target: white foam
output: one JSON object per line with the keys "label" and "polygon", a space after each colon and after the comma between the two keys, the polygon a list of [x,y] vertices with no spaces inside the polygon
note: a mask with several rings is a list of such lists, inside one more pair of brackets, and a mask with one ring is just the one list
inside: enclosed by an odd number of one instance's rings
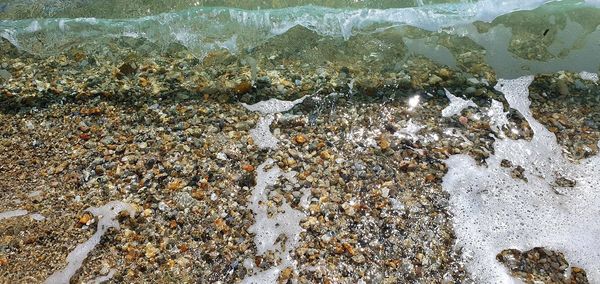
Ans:
{"label": "white foam", "polygon": [[33,191],[27,194],[27,196],[31,198],[41,196],[42,191],[36,190],[38,191]]}
{"label": "white foam", "polygon": [[58,24],[60,31],[64,31],[62,32],[66,31],[67,27],[65,25],[65,21],[64,19],[60,19]]}
{"label": "white foam", "polygon": [[91,207],[85,210],[98,217],[98,224],[97,229],[90,239],[83,243],[78,245],[67,257],[67,266],[62,270],[56,272],[49,277],[44,283],[49,284],[56,284],[69,283],[71,278],[81,266],[89,253],[100,243],[101,238],[109,228],[120,228],[118,221],[115,220],[119,213],[126,210],[132,218],[135,214],[135,209],[130,205],[126,203],[118,201],[112,201],[98,208]]}
{"label": "white foam", "polygon": [[25,28],[26,31],[31,32],[35,32],[40,30],[41,28],[39,22],[37,20],[33,20],[27,28]]}
{"label": "white foam", "polygon": [[[450,209],[453,215],[453,224],[457,239],[456,246],[462,248],[466,267],[478,283],[511,283],[516,282],[496,259],[496,255],[505,249],[527,250],[539,246],[563,252],[571,265],[584,268],[591,283],[600,283],[600,233],[600,193],[597,187],[600,170],[600,157],[596,156],[574,165],[563,157],[555,136],[533,118],[529,109],[528,88],[534,77],[528,76],[512,80],[499,80],[496,90],[504,93],[509,105],[520,112],[533,129],[534,135],[531,141],[502,139],[497,140],[494,145],[494,154],[486,160],[487,166],[480,166],[468,155],[453,155],[446,162],[449,169],[443,180],[443,188],[450,193]],[[512,168],[505,168],[500,165],[503,159],[511,161],[513,165],[523,167],[526,181],[511,177]],[[561,188],[556,181],[560,176],[577,182],[573,188]]]}
{"label": "white foam", "polygon": [[43,221],[47,218],[46,217],[38,213],[33,213],[31,214],[30,215],[30,216],[33,220],[38,221]]}
{"label": "white foam", "polygon": [[301,190],[303,194],[301,197],[299,204],[302,208],[307,209],[308,209],[310,204],[311,192],[309,188],[304,188]]}
{"label": "white foam", "polygon": [[16,217],[24,216],[24,215],[28,214],[28,211],[19,209],[20,210],[14,210],[10,211],[0,212],[0,220],[5,219]]}
{"label": "white foam", "polygon": [[264,115],[268,114],[272,114],[279,113],[291,110],[295,106],[303,102],[306,96],[299,99],[292,101],[285,101],[273,98],[265,101],[262,101],[252,105],[250,105],[243,103],[242,104],[247,110],[258,112]]}
{"label": "white foam", "polygon": [[490,126],[493,131],[503,138],[504,134],[502,130],[508,124],[508,120],[507,116],[508,112],[504,112],[503,104],[500,102],[492,99],[492,102],[487,114],[490,118]]}
{"label": "white foam", "polygon": [[306,96],[293,101],[285,101],[273,98],[250,105],[243,103],[242,104],[247,110],[258,112],[262,114],[254,128],[250,130],[250,133],[257,146],[262,149],[274,149],[277,147],[278,139],[270,132],[270,126],[274,120],[274,114],[275,114],[291,110],[295,106],[303,102]]}
{"label": "white foam", "polygon": [[279,140],[272,134],[270,130],[270,126],[274,119],[273,115],[270,114],[264,117],[260,117],[255,127],[250,130],[250,134],[257,146],[262,149],[275,149]]}
{"label": "white foam", "polygon": [[482,21],[486,21],[490,22],[496,18],[496,17],[516,11],[527,10],[531,10],[536,8],[544,4],[550,2],[554,2],[551,0],[502,0],[499,4],[499,1],[495,0],[481,0],[474,3],[473,8],[475,12],[475,18]]}
{"label": "white foam", "polygon": [[583,71],[579,73],[581,79],[591,81],[595,83],[596,83],[599,81],[599,77],[597,73],[587,72],[588,71]]}
{"label": "white foam", "polygon": [[262,272],[250,276],[243,279],[240,283],[241,284],[260,284],[273,283],[277,283],[278,276],[279,276],[282,270],[281,265],[278,265]]}
{"label": "white foam", "polygon": [[451,116],[460,114],[465,108],[470,107],[477,107],[477,105],[471,100],[465,100],[456,96],[455,96],[446,89],[444,89],[445,93],[447,97],[450,101],[450,103],[447,107],[442,110],[442,116],[445,117],[451,117]]}
{"label": "white foam", "polygon": [[108,281],[113,278],[115,273],[116,273],[116,269],[112,269],[107,273],[109,274],[99,276],[92,280],[87,283],[90,284],[99,284],[104,283]]}
{"label": "white foam", "polygon": [[[255,237],[254,241],[257,248],[257,254],[261,255],[270,250],[276,251],[281,260],[280,264],[264,271],[259,272],[244,279],[241,283],[275,283],[281,271],[289,267],[295,268],[296,265],[291,256],[293,249],[298,245],[300,238],[300,234],[303,230],[299,223],[306,215],[302,212],[291,208],[289,204],[284,201],[277,213],[269,218],[266,206],[269,189],[275,184],[280,176],[284,175],[281,170],[277,165],[273,165],[274,160],[268,159],[257,167],[256,185],[252,191],[249,207],[253,212],[255,217],[255,223],[249,228],[249,232],[254,233]],[[285,235],[288,239],[283,243],[276,243],[277,238],[281,235]],[[269,170],[264,169],[268,166],[272,166]]]}
{"label": "white foam", "polygon": [[424,128],[424,126],[414,123],[411,118],[407,123],[405,127],[401,129],[394,133],[394,136],[400,138],[407,138],[412,140],[413,142],[418,140],[419,136],[417,135],[420,130]]}
{"label": "white foam", "polygon": [[377,147],[377,142],[376,138],[381,136],[381,130],[377,128],[369,127],[354,127],[349,131],[345,134],[345,140],[354,143],[357,151],[363,151],[369,148]]}
{"label": "white foam", "polygon": [[418,95],[416,95],[412,97],[408,100],[408,106],[409,106],[408,110],[411,111],[413,110],[419,105],[420,101],[420,96]]}

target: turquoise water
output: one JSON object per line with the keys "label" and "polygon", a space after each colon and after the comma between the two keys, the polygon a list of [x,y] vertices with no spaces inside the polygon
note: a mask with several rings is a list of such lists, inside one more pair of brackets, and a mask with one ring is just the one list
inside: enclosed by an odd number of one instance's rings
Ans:
{"label": "turquoise water", "polygon": [[[190,50],[199,58],[203,58],[211,51],[225,49],[234,54],[244,53],[297,26],[306,28],[325,38],[347,41],[359,35],[370,35],[394,32],[399,41],[407,45],[410,52],[415,52],[447,65],[456,64],[457,49],[464,53],[464,46],[469,45],[486,50],[485,61],[503,76],[510,76],[565,69],[577,71],[596,71],[600,59],[595,54],[599,48],[600,34],[597,28],[600,23],[600,12],[597,1],[503,1],[499,4],[494,1],[324,1],[325,6],[314,6],[315,1],[246,1],[233,5],[234,1],[176,1],[168,5],[160,1],[132,1],[88,2],[36,1],[33,6],[41,9],[26,9],[22,1],[12,1],[2,5],[0,35],[21,49],[37,54],[51,54],[74,46],[92,50],[99,44],[115,38],[144,39],[153,44],[152,50],[165,50],[174,44],[179,44]],[[454,44],[439,42],[442,37],[451,38]],[[128,7],[136,7],[132,12]]]}
{"label": "turquoise water", "polygon": [[127,18],[146,16],[162,13],[188,9],[198,7],[225,7],[245,9],[276,9],[311,5],[335,8],[353,8],[358,9],[365,8],[378,9],[403,8],[446,3],[466,3],[474,1],[456,0],[348,0],[328,0],[324,1],[308,0],[248,0],[244,1],[230,0],[159,0],[147,1],[141,0],[125,1],[121,0],[105,1],[66,1],[48,0],[28,1],[10,0],[5,2],[3,18],[65,17],[69,18],[80,17]]}

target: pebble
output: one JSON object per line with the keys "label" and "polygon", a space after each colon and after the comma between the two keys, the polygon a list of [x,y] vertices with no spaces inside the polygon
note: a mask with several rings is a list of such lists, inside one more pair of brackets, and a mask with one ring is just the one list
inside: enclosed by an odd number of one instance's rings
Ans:
{"label": "pebble", "polygon": [[307,140],[305,136],[301,134],[299,134],[294,137],[294,141],[298,144],[302,145],[307,142]]}
{"label": "pebble", "polygon": [[91,224],[92,216],[90,214],[86,213],[79,218],[79,223],[83,225],[89,225]]}
{"label": "pebble", "polygon": [[465,91],[466,94],[471,95],[475,94],[477,90],[476,88],[471,86],[471,87],[466,88]]}
{"label": "pebble", "polygon": [[[363,72],[358,62],[338,77],[336,62],[314,65],[291,61],[282,66],[257,58],[260,71],[241,70],[233,55],[230,63],[216,68],[203,64],[193,68],[192,59],[152,58],[136,61],[133,71],[118,71],[137,77],[114,79],[100,68],[118,69],[98,55],[97,63],[85,67],[87,82],[80,84],[60,72],[45,72],[43,60],[36,67],[65,93],[81,96],[75,104],[67,101],[31,112],[5,116],[5,135],[0,144],[11,149],[18,146],[19,159],[9,158],[10,151],[3,152],[5,169],[37,177],[37,168],[59,170],[61,181],[68,185],[57,184],[39,201],[26,204],[47,212],[64,211],[66,219],[79,220],[79,226],[95,221],[92,216],[79,216],[82,204],[94,204],[110,197],[134,202],[142,217],[121,224],[127,235],[115,233],[106,244],[106,250],[120,253],[101,255],[102,259],[118,265],[121,282],[148,282],[172,273],[183,279],[238,283],[252,271],[231,264],[249,259],[258,272],[265,271],[279,261],[268,254],[256,257],[253,235],[246,232],[254,217],[243,204],[247,204],[250,189],[259,182],[255,167],[268,158],[275,159],[282,172],[299,171],[297,183],[281,178],[268,187],[269,200],[262,205],[275,213],[283,202],[307,215],[300,221],[303,229],[294,259],[299,269],[284,270],[279,276],[299,283],[356,282],[362,277],[368,282],[383,282],[386,274],[398,279],[428,283],[446,279],[459,283],[469,282],[453,248],[453,231],[447,215],[448,198],[439,185],[445,169],[443,161],[453,154],[466,154],[480,158],[492,149],[489,129],[476,127],[478,110],[459,118],[459,122],[469,127],[456,127],[456,120],[442,119],[440,113],[444,106],[425,93],[435,93],[437,88],[428,88],[423,82],[455,89],[471,75],[440,67],[424,59],[412,58],[400,64],[397,73]],[[252,143],[248,131],[254,127],[257,117],[239,106],[238,99],[248,103],[273,97],[292,101],[305,94],[314,96],[280,117],[273,128],[278,137],[284,137],[277,150],[261,151]],[[34,93],[48,82],[28,86],[28,72],[16,72],[4,91],[22,88],[15,96]],[[593,116],[580,119],[553,119],[567,130],[593,126]],[[395,136],[409,119],[423,126],[416,140]],[[419,94],[421,106],[407,113],[406,101],[393,98],[400,87],[405,94]],[[511,139],[527,139],[527,125],[511,114],[509,126],[520,134],[507,133]],[[33,162],[40,149],[28,148],[31,136],[53,151],[44,152],[48,165]],[[569,102],[546,101],[542,104],[533,97],[532,110],[541,109],[556,113],[556,105],[569,106]],[[477,79],[470,77],[469,82],[480,87],[478,101],[488,102],[487,97],[497,95]],[[74,282],[91,279],[89,273],[98,271],[98,264],[89,262]],[[56,243],[71,243],[81,234],[67,228]],[[49,259],[59,259],[56,246],[38,249]],[[35,226],[52,226],[55,219],[55,215]],[[103,91],[111,94],[128,93],[125,98],[104,97]],[[23,279],[23,271],[15,271],[13,279]],[[261,76],[252,87],[248,76]],[[587,129],[574,137],[590,138]],[[470,95],[476,87],[467,87],[463,92]],[[574,185],[566,180],[557,180],[561,185]],[[28,129],[23,121],[31,121],[33,128]],[[374,61],[369,66],[375,71],[378,63]],[[354,101],[367,100],[373,103],[360,104]],[[42,267],[56,267],[44,261]],[[455,136],[444,133],[453,128]],[[487,116],[483,115],[480,122],[487,123]],[[558,90],[549,90],[549,98]],[[71,202],[78,195],[81,202]],[[541,95],[547,90],[534,90]],[[473,145],[464,143],[465,136]],[[221,96],[223,103],[214,102]]]}
{"label": "pebble", "polygon": [[428,84],[433,85],[435,85],[443,81],[444,80],[440,77],[436,75],[433,75],[429,78],[428,83]]}
{"label": "pebble", "polygon": [[568,86],[564,80],[559,80],[557,83],[558,91],[560,95],[566,96],[570,94],[570,92]]}
{"label": "pebble", "polygon": [[6,81],[10,80],[12,76],[10,72],[4,69],[0,69],[0,78],[1,78],[5,81]]}

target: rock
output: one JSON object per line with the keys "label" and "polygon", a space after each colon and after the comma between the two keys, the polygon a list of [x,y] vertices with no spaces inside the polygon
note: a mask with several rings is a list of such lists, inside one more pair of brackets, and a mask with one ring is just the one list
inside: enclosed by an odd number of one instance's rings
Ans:
{"label": "rock", "polygon": [[443,81],[444,80],[440,77],[436,75],[433,75],[429,78],[428,83],[428,84],[433,85],[435,85]]}
{"label": "rock", "polygon": [[255,81],[255,85],[257,89],[262,89],[271,87],[271,83],[272,85],[270,78],[267,76],[263,76],[265,77],[258,78],[256,82]]}
{"label": "rock", "polygon": [[301,134],[299,134],[294,137],[294,141],[298,144],[302,145],[307,142],[307,140],[305,136]]}
{"label": "rock", "polygon": [[329,151],[325,150],[320,153],[320,157],[325,160],[327,160],[331,159],[331,153],[330,155]]}
{"label": "rock", "polygon": [[234,92],[239,95],[242,95],[248,93],[252,90],[252,85],[250,82],[246,81],[242,81],[241,83],[237,84],[234,88]]}
{"label": "rock", "polygon": [[82,225],[89,225],[91,220],[92,220],[92,216],[90,214],[86,213],[79,218],[79,223]]}
{"label": "rock", "polygon": [[468,87],[465,91],[466,94],[471,95],[476,94],[474,93],[478,90],[474,87]]}
{"label": "rock", "polygon": [[452,75],[451,71],[445,68],[443,68],[439,70],[438,73],[439,76],[445,79],[449,79]]}
{"label": "rock", "polygon": [[124,63],[119,67],[119,71],[121,75],[127,76],[131,75],[135,73],[137,69],[137,65],[136,67],[135,64],[131,63]]}
{"label": "rock", "polygon": [[564,80],[559,80],[557,84],[559,94],[565,96],[570,94],[569,89],[567,85]]}
{"label": "rock", "polygon": [[147,243],[145,247],[145,256],[148,258],[153,258],[159,253],[159,249],[155,247],[152,243]]}
{"label": "rock", "polygon": [[287,283],[287,280],[291,278],[293,270],[289,267],[286,267],[281,273],[279,277],[279,283]]}
{"label": "rock", "polygon": [[379,138],[378,144],[381,149],[385,151],[385,150],[389,149],[390,145],[390,143],[388,139],[383,135]]}
{"label": "rock", "polygon": [[185,186],[185,182],[184,181],[180,179],[177,179],[173,181],[169,183],[168,182],[167,188],[168,190],[175,191],[180,189],[184,187]]}
{"label": "rock", "polygon": [[1,77],[4,81],[8,81],[12,76],[10,72],[4,69],[0,69],[0,79]]}
{"label": "rock", "polygon": [[287,158],[285,162],[286,164],[286,165],[290,166],[294,166],[296,163],[295,159],[294,159],[290,157],[288,158]]}
{"label": "rock", "polygon": [[566,178],[561,176],[561,177],[556,178],[555,182],[558,186],[563,187],[575,187],[576,183],[576,181]]}
{"label": "rock", "polygon": [[361,264],[365,262],[366,258],[362,254],[358,254],[354,256],[353,255],[352,260],[355,262],[359,264]]}
{"label": "rock", "polygon": [[173,201],[174,200],[175,201],[177,205],[183,208],[189,208],[196,204],[198,202],[194,198],[193,196],[186,192],[179,192],[174,195]]}
{"label": "rock", "polygon": [[248,187],[248,188],[252,187],[256,185],[256,180],[254,175],[252,174],[244,174],[238,181],[238,185],[241,187]]}

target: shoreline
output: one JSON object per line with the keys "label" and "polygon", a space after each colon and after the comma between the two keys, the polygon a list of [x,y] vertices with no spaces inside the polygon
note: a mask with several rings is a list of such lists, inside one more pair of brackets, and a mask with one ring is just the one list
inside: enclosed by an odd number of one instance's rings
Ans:
{"label": "shoreline", "polygon": [[[496,135],[489,113],[492,99],[501,103],[509,124],[501,132],[509,139],[532,140],[532,129],[520,113],[510,108],[504,96],[494,89],[495,75],[484,70],[479,78],[417,56],[398,72],[377,72],[330,63],[320,67],[291,62],[284,68],[260,63],[253,68],[252,60],[218,52],[201,62],[181,52],[172,57],[120,59],[113,61],[94,55],[70,51],[57,57],[39,58],[22,55],[12,58],[1,67],[10,73],[9,82],[0,84],[0,195],[0,212],[21,209],[44,215],[43,221],[22,217],[0,220],[0,280],[40,282],[64,267],[67,253],[93,235],[98,217],[84,212],[87,207],[98,207],[117,199],[136,208],[136,217],[119,216],[120,230],[110,229],[71,281],[87,281],[116,269],[112,282],[142,282],[151,280],[193,282],[196,278],[207,281],[240,282],[254,270],[263,271],[280,264],[277,253],[258,254],[250,228],[255,222],[253,212],[247,207],[260,165],[269,158],[285,173],[296,172],[296,182],[280,177],[270,189],[263,204],[271,215],[284,203],[307,215],[299,223],[302,228],[297,246],[291,253],[296,269],[282,271],[279,280],[295,279],[302,283],[372,281],[386,283],[425,281],[468,282],[470,278],[455,247],[448,193],[441,187],[447,168],[444,161],[453,155],[466,154],[482,164],[492,154]],[[533,117],[555,134],[567,158],[575,162],[596,155],[600,129],[600,87],[578,73],[538,74],[529,88]],[[290,101],[309,96],[288,112],[276,114],[269,130],[279,141],[275,150],[261,149],[251,134],[261,115],[243,108],[242,103],[252,104],[272,98]],[[535,251],[523,258],[513,251],[519,261],[541,263],[545,270],[518,271],[510,264],[514,273],[528,279],[564,279],[564,256],[544,249],[543,257],[533,257]],[[463,100],[471,100],[478,107],[469,107],[445,118],[441,113],[449,104],[444,88]],[[522,180],[524,172],[516,167],[512,177]],[[303,201],[304,190],[310,190],[308,201]],[[504,251],[506,262],[515,263]],[[115,58],[127,58],[127,51]]]}

